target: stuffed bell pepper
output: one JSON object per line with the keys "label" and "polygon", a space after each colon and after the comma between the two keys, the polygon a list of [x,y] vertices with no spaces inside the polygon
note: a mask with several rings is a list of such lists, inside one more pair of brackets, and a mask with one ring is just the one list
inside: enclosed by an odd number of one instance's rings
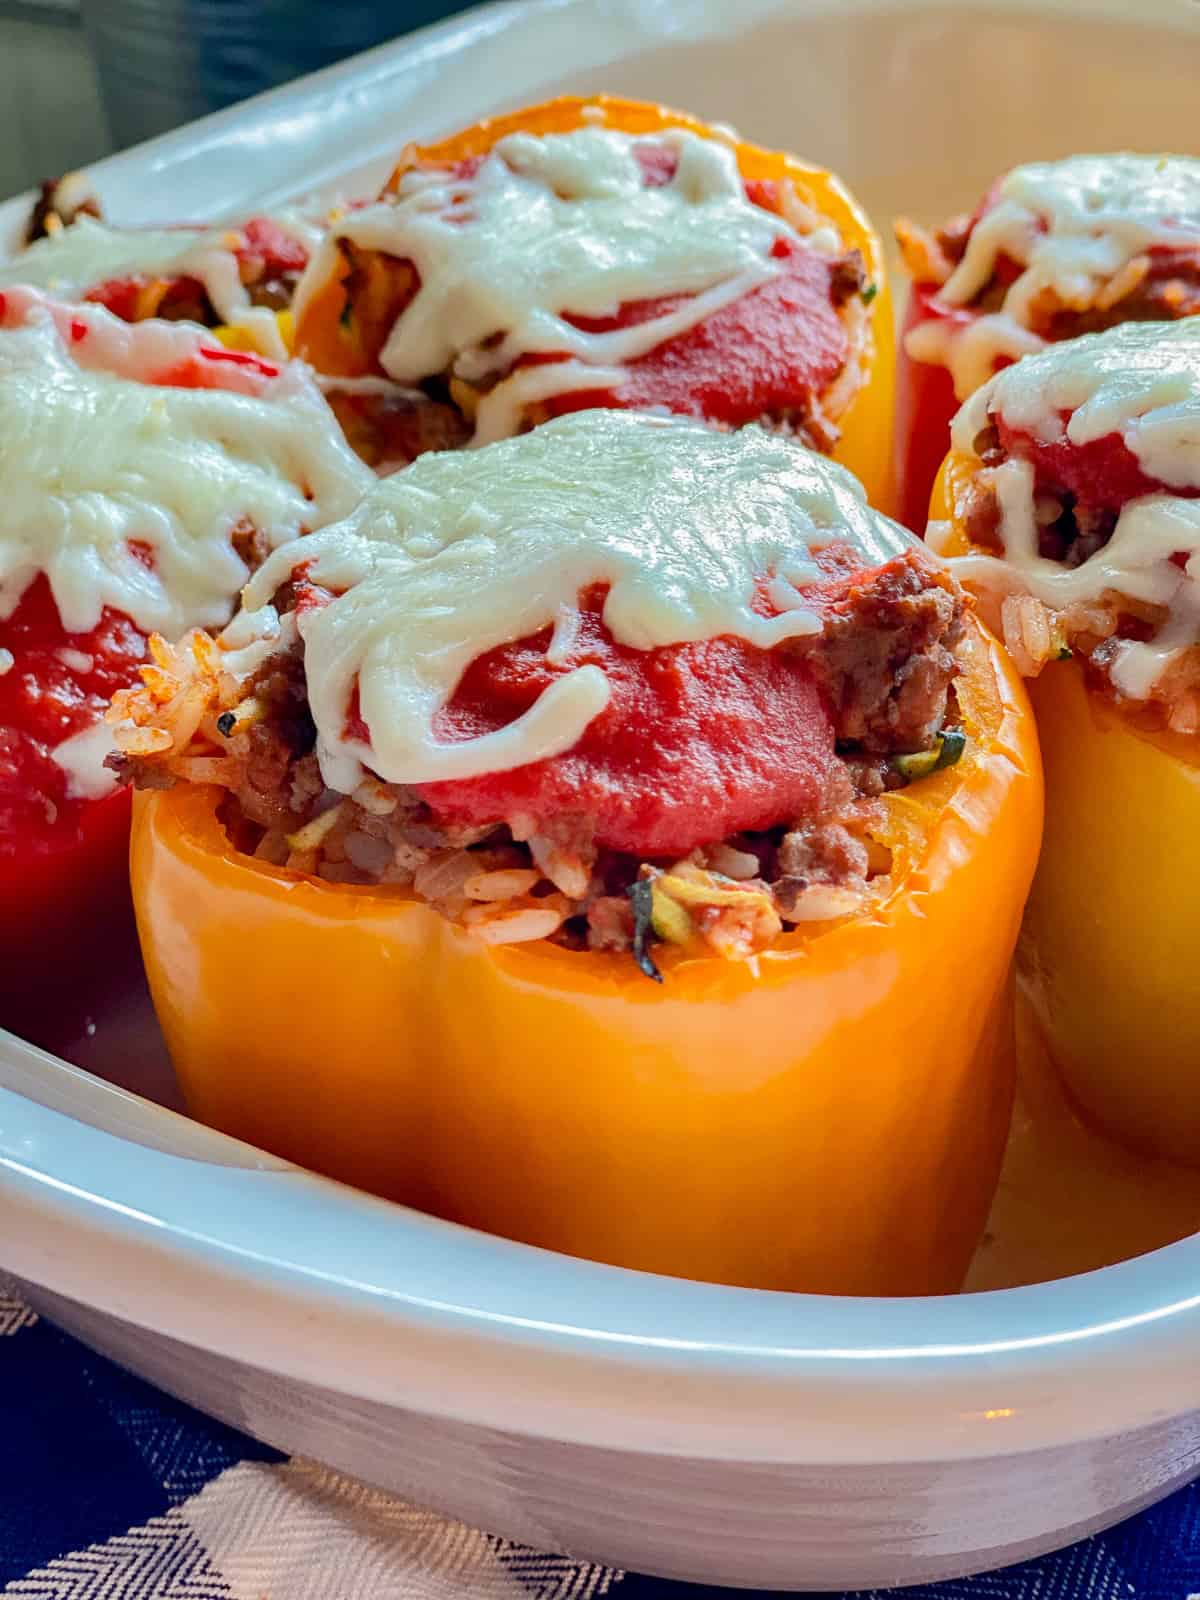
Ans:
{"label": "stuffed bell pepper", "polygon": [[320,372],[350,380],[333,401],[351,436],[370,458],[403,462],[430,448],[495,441],[565,412],[604,406],[686,414],[726,428],[758,421],[833,455],[860,475],[874,504],[889,506],[893,331],[880,244],[864,214],[834,176],[787,155],[739,142],[731,133],[656,105],[601,97],[561,99],[479,124],[436,145],[407,149],[378,203],[343,214],[316,255],[297,295],[297,349]]}
{"label": "stuffed bell pepper", "polygon": [[953,423],[953,449],[935,494],[929,538],[947,552],[1028,677],[1046,766],[1047,812],[1045,845],[1027,912],[1024,942],[1031,990],[1051,1051],[1078,1106],[1112,1135],[1145,1151],[1200,1165],[1200,992],[1191,975],[1189,939],[1200,889],[1200,434],[1200,319],[1133,324],[1057,346],[1002,371],[973,396]]}
{"label": "stuffed bell pepper", "polygon": [[193,626],[226,622],[249,571],[272,548],[351,509],[371,475],[350,452],[307,371],[232,352],[197,328],[154,321],[128,326],[97,305],[65,306],[23,287],[0,292],[0,872],[0,1025],[23,1025],[39,994],[66,998],[74,948],[86,939],[103,948],[128,901],[126,874],[129,802],[104,764],[114,745],[103,715],[113,691],[137,681],[151,632],[175,638]]}
{"label": "stuffed bell pepper", "polygon": [[[233,640],[198,632],[157,654],[144,688],[119,696],[112,714],[137,787],[131,871],[150,987],[190,1108],[203,1119],[321,1171],[462,1222],[585,1257],[697,1278],[780,1288],[872,1293],[944,1292],[959,1285],[987,1212],[1009,1117],[1006,974],[1041,830],[1039,760],[1020,680],[935,557],[867,504],[854,478],[792,440],[752,427],[722,434],[694,421],[596,409],[475,451],[433,453],[375,487],[351,518],[269,558],[250,581]],[[179,725],[174,708],[195,693],[205,708]]]}
{"label": "stuffed bell pepper", "polygon": [[1200,160],[1178,156],[1117,154],[1077,157],[1015,168],[995,184],[974,212],[928,233],[903,220],[896,224],[901,250],[913,282],[901,347],[897,391],[897,469],[903,521],[922,530],[931,486],[948,444],[948,426],[959,405],[998,369],[1049,344],[1132,321],[1175,320],[1200,311]]}
{"label": "stuffed bell pepper", "polygon": [[74,176],[45,186],[31,221],[29,246],[0,267],[0,286],[32,285],[63,299],[94,301],[129,323],[150,318],[193,321],[220,330],[228,343],[278,359],[287,358],[292,334],[291,302],[304,268],[322,236],[322,227],[295,211],[204,227],[177,225],[154,228],[118,228],[102,220],[97,203]]}

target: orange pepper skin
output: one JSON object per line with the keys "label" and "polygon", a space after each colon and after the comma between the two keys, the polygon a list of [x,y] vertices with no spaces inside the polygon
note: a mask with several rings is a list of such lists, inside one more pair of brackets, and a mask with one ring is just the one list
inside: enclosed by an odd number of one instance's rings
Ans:
{"label": "orange pepper skin", "polygon": [[[1115,1139],[1146,1153],[1200,1167],[1200,987],[1189,979],[1195,906],[1200,895],[1196,839],[1200,831],[1200,747],[1194,738],[1145,731],[1103,694],[1088,687],[1078,661],[1050,662],[1028,686],[1045,763],[1046,813],[1044,845],[1025,916],[1021,945],[1022,974],[1053,1061],[1078,1109]],[[956,505],[973,469],[969,459],[951,453],[935,486],[930,517],[952,520],[953,554],[970,548]]]}
{"label": "orange pepper skin", "polygon": [[185,786],[137,795],[131,860],[135,903],[151,990],[189,1107],[202,1120],[337,1178],[470,1225],[580,1256],[680,1276],[779,1289],[874,1294],[947,1292],[959,1286],[986,1218],[1007,1130],[1012,1082],[1006,976],[1041,830],[1041,772],[1024,690],[996,642],[972,623],[959,699],[970,741],[960,763],[884,800],[894,879],[886,897],[862,917],[787,933],[751,963],[657,945],[665,983],[652,984],[626,955],[569,951],[547,943],[488,947],[400,890],[327,884],[237,854],[215,817],[215,791]]}
{"label": "orange pepper skin", "polygon": [[[835,224],[847,248],[858,248],[876,292],[868,309],[866,336],[859,357],[863,381],[838,423],[841,434],[832,456],[862,480],[872,504],[891,515],[894,509],[892,430],[895,342],[891,296],[881,241],[863,210],[836,175],[791,156],[740,141],[734,145],[740,171],[747,180],[792,181],[800,200]],[[343,323],[350,263],[343,259],[331,277],[308,297],[296,327],[296,352],[323,373],[354,377],[377,371],[377,357],[397,312],[396,287],[408,298],[410,280],[371,270],[371,253],[357,253],[355,316],[349,328]],[[726,137],[699,119],[657,104],[601,95],[588,97],[567,96],[479,123],[435,144],[407,149],[388,187],[414,165],[452,163],[488,152],[498,140],[516,131],[542,135],[575,130],[602,112],[605,125],[629,134],[650,134],[678,126],[707,138]]]}

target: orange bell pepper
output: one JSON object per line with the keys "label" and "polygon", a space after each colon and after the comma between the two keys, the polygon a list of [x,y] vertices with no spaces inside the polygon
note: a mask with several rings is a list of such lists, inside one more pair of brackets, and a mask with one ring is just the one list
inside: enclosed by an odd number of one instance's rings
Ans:
{"label": "orange bell pepper", "polygon": [[882,841],[893,853],[892,885],[878,904],[858,918],[794,929],[750,962],[661,945],[664,984],[650,984],[627,955],[572,951],[547,943],[488,947],[402,889],[333,885],[238,854],[217,819],[215,790],[186,786],[136,795],[131,867],[139,929],[154,999],[189,1107],[202,1120],[336,1177],[475,1227],[582,1256],[680,1276],[781,1289],[873,1294],[941,1292],[958,1288],[985,1220],[1007,1131],[1012,1080],[1006,976],[1040,832],[1040,765],[1022,685],[994,640],[970,623],[958,696],[968,743],[961,762],[885,797]]}
{"label": "orange bell pepper", "polygon": [[[739,141],[734,145],[741,174],[746,180],[791,181],[801,201],[835,224],[846,246],[861,251],[868,279],[877,288],[869,307],[865,339],[858,355],[864,380],[838,422],[841,435],[832,455],[862,480],[872,504],[890,514],[893,507],[891,440],[895,346],[892,305],[881,242],[865,213],[835,175],[792,156]],[[353,262],[344,251],[332,276],[308,297],[296,328],[296,352],[323,373],[354,377],[378,371],[377,357],[396,316],[415,286],[411,267],[398,272],[395,260],[375,252],[355,250]],[[450,164],[487,153],[497,141],[515,132],[543,135],[579,129],[598,108],[608,126],[629,134],[653,133],[679,126],[705,138],[727,138],[703,121],[660,105],[601,95],[587,97],[567,96],[482,122],[435,144],[407,149],[387,188],[391,190],[412,166]],[[346,320],[347,281],[354,274],[354,318]]]}
{"label": "orange bell pepper", "polygon": [[[1195,841],[1200,828],[1200,743],[1193,737],[1146,731],[1106,696],[1089,688],[1076,660],[1051,661],[1029,685],[1045,765],[1047,800],[1044,846],[1025,917],[1021,963],[1041,1029],[1069,1093],[1083,1113],[1117,1140],[1150,1154],[1200,1166],[1200,1102],[1195,1073],[1200,1056],[1200,992],[1187,971],[1193,905],[1200,891]],[[957,508],[974,463],[952,452],[937,479],[929,516],[951,522],[950,554],[964,554],[971,548]]]}

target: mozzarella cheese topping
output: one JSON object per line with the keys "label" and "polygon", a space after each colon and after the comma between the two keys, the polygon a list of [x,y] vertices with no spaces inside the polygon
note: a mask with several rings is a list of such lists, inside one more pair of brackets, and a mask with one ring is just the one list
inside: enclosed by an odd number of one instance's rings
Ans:
{"label": "mozzarella cheese topping", "polygon": [[1043,442],[1065,439],[1078,446],[1117,434],[1149,477],[1191,494],[1154,493],[1131,500],[1121,509],[1111,540],[1078,566],[1070,567],[1039,555],[1032,465],[1014,457],[991,471],[999,502],[1004,560],[975,554],[953,563],[964,582],[994,596],[1015,591],[1029,592],[1055,609],[1101,599],[1107,591],[1168,608],[1168,619],[1150,642],[1121,642],[1110,674],[1117,689],[1132,698],[1144,698],[1179,651],[1200,641],[1200,498],[1200,404],[1200,318],[1167,324],[1129,323],[1104,333],[1064,342],[999,372],[966,403],[951,426],[954,450],[973,456],[975,439],[994,416]]}
{"label": "mozzarella cheese topping", "polygon": [[113,731],[106,721],[100,721],[61,741],[51,753],[51,758],[67,774],[67,798],[93,800],[102,798],[117,787],[118,779],[115,773],[106,768],[105,761],[114,748]]}
{"label": "mozzarella cheese topping", "polygon": [[[0,295],[0,620],[12,614],[32,579],[44,571],[66,630],[81,633],[96,626],[106,605],[130,617],[142,629],[175,637],[191,626],[218,626],[227,620],[248,570],[230,540],[239,524],[250,525],[273,547],[349,512],[374,477],[350,450],[307,369],[295,362],[272,378],[240,364],[220,365],[222,389],[157,387],[152,380],[220,345],[191,325],[151,321],[129,326],[98,306],[65,307],[25,288]],[[103,764],[114,740],[103,722],[63,740],[51,755],[67,774],[67,795],[96,800],[116,782]],[[63,649],[64,662],[86,671],[87,657]]]}
{"label": "mozzarella cheese topping", "polygon": [[[116,229],[83,213],[71,224],[38,241],[10,261],[0,264],[0,286],[23,284],[49,291],[66,299],[76,299],[103,282],[136,275],[166,278],[185,276],[199,280],[222,323],[249,329],[264,352],[281,360],[287,356],[273,311],[254,307],[242,282],[235,248],[239,241],[236,225],[220,225],[208,228]],[[309,249],[317,247],[322,231],[290,214],[273,220]]]}
{"label": "mozzarella cheese topping", "polygon": [[[469,178],[444,169],[414,169],[404,174],[394,195],[344,217],[312,261],[298,292],[296,314],[333,269],[338,239],[414,263],[421,283],[390,332],[379,359],[386,374],[405,385],[449,372],[486,390],[477,423],[480,444],[517,431],[523,406],[554,393],[618,384],[625,364],[684,332],[779,272],[771,251],[777,238],[801,238],[796,225],[748,201],[734,152],[727,143],[678,128],[640,139],[592,124],[572,132],[538,137],[517,132],[501,139]],[[633,326],[605,332],[584,332],[565,316],[610,318],[623,304],[689,295],[681,306]],[[797,203],[791,213],[811,247],[834,253],[841,246],[835,230]],[[647,187],[637,148],[667,149],[678,159],[670,181]],[[523,368],[492,386],[522,355],[559,354],[567,360],[532,370]]]}
{"label": "mozzarella cheese topping", "polygon": [[[553,625],[560,652],[582,589],[594,584],[609,585],[603,616],[615,639],[641,651],[731,633],[763,648],[820,631],[820,620],[796,588],[819,577],[812,553],[833,541],[849,542],[873,566],[915,546],[911,536],[868,506],[858,480],[822,457],[756,427],[720,434],[688,420],[591,410],[553,421],[530,433],[477,451],[431,454],[377,485],[348,519],[272,556],[252,579],[243,597],[248,608],[263,607],[302,559],[311,580],[332,590],[336,599],[297,614],[322,773],[331,788],[352,793],[366,767],[390,783],[413,784],[506,770],[569,750],[609,699],[608,679],[597,665],[584,665],[561,676],[520,719],[498,731],[460,742],[441,742],[434,724],[469,664],[483,653]],[[355,690],[369,739],[355,738],[346,725]],[[754,603],[763,584],[777,615],[763,616]]]}
{"label": "mozzarella cheese topping", "polygon": [[943,322],[924,323],[910,332],[905,345],[913,358],[949,366],[960,400],[990,376],[998,359],[1021,357],[1045,342],[1030,330],[1039,298],[1050,294],[1060,308],[1082,312],[1092,307],[1105,286],[1144,252],[1155,247],[1188,248],[1200,247],[1200,159],[1127,153],[1077,157],[1017,167],[1000,182],[994,203],[973,227],[963,257],[937,295],[948,307],[967,306],[991,281],[1001,256],[1015,260],[1023,269],[1005,292],[1002,306],[960,329]]}
{"label": "mozzarella cheese topping", "polygon": [[216,344],[193,326],[157,322],[127,325],[98,306],[63,307],[25,290],[3,295],[10,321],[0,328],[0,439],[4,440],[0,501],[0,617],[9,616],[38,572],[45,572],[65,628],[74,633],[94,628],[106,606],[131,617],[138,627],[176,637],[189,627],[225,623],[248,570],[230,543],[237,525],[250,524],[272,547],[347,513],[374,478],[348,448],[306,368],[296,363],[270,378],[236,366],[220,369],[225,389],[157,387],[150,380]]}

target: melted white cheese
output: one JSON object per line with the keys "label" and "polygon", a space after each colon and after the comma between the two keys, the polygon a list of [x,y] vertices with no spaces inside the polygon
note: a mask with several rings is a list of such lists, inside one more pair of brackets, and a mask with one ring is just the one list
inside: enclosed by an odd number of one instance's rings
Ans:
{"label": "melted white cheese", "polygon": [[[973,457],[976,436],[996,417],[1039,440],[1080,445],[1118,434],[1148,476],[1176,489],[1200,490],[1200,318],[1165,324],[1134,323],[1059,344],[997,373],[960,410],[951,429],[954,450]],[[1075,568],[1042,557],[1038,551],[1033,468],[1015,457],[991,471],[1001,512],[1000,534],[1005,557],[969,556],[952,563],[963,582],[993,596],[1015,591],[1029,592],[1054,609],[1099,600],[1107,591],[1168,608],[1169,618],[1152,641],[1121,643],[1110,674],[1117,689],[1133,698],[1144,698],[1179,651],[1200,641],[1200,499],[1167,493],[1148,494],[1124,505],[1109,543]],[[1187,556],[1183,569],[1172,557]]]}
{"label": "melted white cheese", "polygon": [[[146,381],[214,343],[194,326],[160,323],[124,324],[99,307],[63,307],[23,289],[5,293],[8,316],[0,337],[0,616],[10,616],[31,580],[45,572],[64,625],[71,633],[90,630],[106,605],[131,617],[140,628],[176,637],[190,626],[221,626],[248,572],[231,544],[231,532],[243,521],[261,532],[272,548],[348,512],[374,478],[349,449],[306,368],[294,363],[273,378],[233,365],[217,369],[228,389],[199,390],[156,386]],[[148,547],[149,563],[139,560],[130,542]]]}
{"label": "melted white cheese", "polygon": [[1002,306],[964,330],[930,323],[911,331],[905,345],[913,359],[949,366],[961,400],[990,375],[998,358],[1021,356],[1045,343],[1029,328],[1038,298],[1049,291],[1063,308],[1082,311],[1092,306],[1102,288],[1136,257],[1154,246],[1189,247],[1200,245],[1200,160],[1186,157],[1120,153],[1088,156],[1016,167],[999,184],[994,203],[973,227],[964,255],[937,295],[948,306],[966,306],[991,280],[1001,255],[1017,261],[1024,269],[1004,293]]}
{"label": "melted white cheese", "polygon": [[[441,170],[416,169],[403,174],[396,194],[339,220],[328,243],[314,257],[297,294],[297,314],[332,269],[337,239],[413,262],[421,285],[395,322],[379,358],[386,374],[406,385],[449,372],[477,385],[507,370],[523,355],[557,353],[572,359],[538,370],[536,383],[520,370],[488,393],[476,443],[515,432],[522,406],[547,394],[620,382],[623,365],[678,335],[779,272],[770,250],[779,237],[801,238],[795,222],[812,220],[809,247],[835,252],[841,244],[826,220],[796,204],[792,223],[749,201],[730,145],[680,129],[637,138],[593,124],[572,132],[538,137],[517,132],[500,140],[469,179]],[[691,296],[681,308],[638,325],[608,332],[582,332],[564,316],[609,317],[623,304],[679,295]],[[677,155],[678,167],[668,183],[648,188],[635,149],[651,144]]]}
{"label": "melted white cheese", "polygon": [[975,437],[993,416],[1001,416],[1013,427],[1048,442],[1065,437],[1076,446],[1119,433],[1148,475],[1176,487],[1200,488],[1200,319],[1189,318],[1173,323],[1129,323],[1101,333],[1063,342],[1001,371],[966,402],[952,423],[951,436],[955,449],[970,452]]}
{"label": "melted white cheese", "polygon": [[[338,597],[298,616],[322,771],[330,787],[352,793],[365,766],[389,782],[412,784],[506,770],[570,749],[609,700],[608,681],[599,666],[584,665],[560,677],[522,717],[499,731],[457,743],[439,741],[434,722],[469,664],[488,650],[555,625],[551,649],[561,656],[581,589],[608,584],[603,618],[618,642],[644,650],[731,633],[763,648],[820,631],[820,620],[795,589],[819,576],[812,553],[833,541],[847,541],[873,566],[915,546],[911,537],[869,506],[852,475],[792,442],[754,427],[722,434],[686,420],[594,410],[556,420],[526,435],[475,451],[432,454],[376,486],[349,519],[303,541],[303,558],[311,577]],[[257,572],[244,593],[247,608],[264,606],[298,561],[297,553],[281,549]],[[356,686],[369,740],[347,736],[347,712]],[[766,617],[754,609],[756,585],[765,578],[781,615]]]}
{"label": "melted white cheese", "polygon": [[103,763],[116,748],[112,727],[106,721],[100,721],[61,742],[51,753],[51,759],[67,773],[67,798],[93,800],[102,798],[117,787],[118,779]]}
{"label": "melted white cheese", "polygon": [[[116,229],[83,213],[72,224],[35,243],[8,262],[0,263],[0,286],[26,284],[72,300],[105,281],[136,275],[167,278],[186,275],[200,281],[221,322],[250,330],[265,353],[280,359],[286,357],[274,312],[253,306],[242,279],[234,250],[241,240],[235,223],[204,228]],[[273,220],[310,250],[319,241],[320,231],[289,216]]]}
{"label": "melted white cheese", "polygon": [[1045,340],[1022,326],[1010,314],[984,314],[961,327],[939,318],[917,324],[906,333],[904,342],[907,353],[916,362],[947,367],[953,380],[956,397],[961,401],[972,394],[995,370],[1000,359],[1012,361],[1045,348]]}

